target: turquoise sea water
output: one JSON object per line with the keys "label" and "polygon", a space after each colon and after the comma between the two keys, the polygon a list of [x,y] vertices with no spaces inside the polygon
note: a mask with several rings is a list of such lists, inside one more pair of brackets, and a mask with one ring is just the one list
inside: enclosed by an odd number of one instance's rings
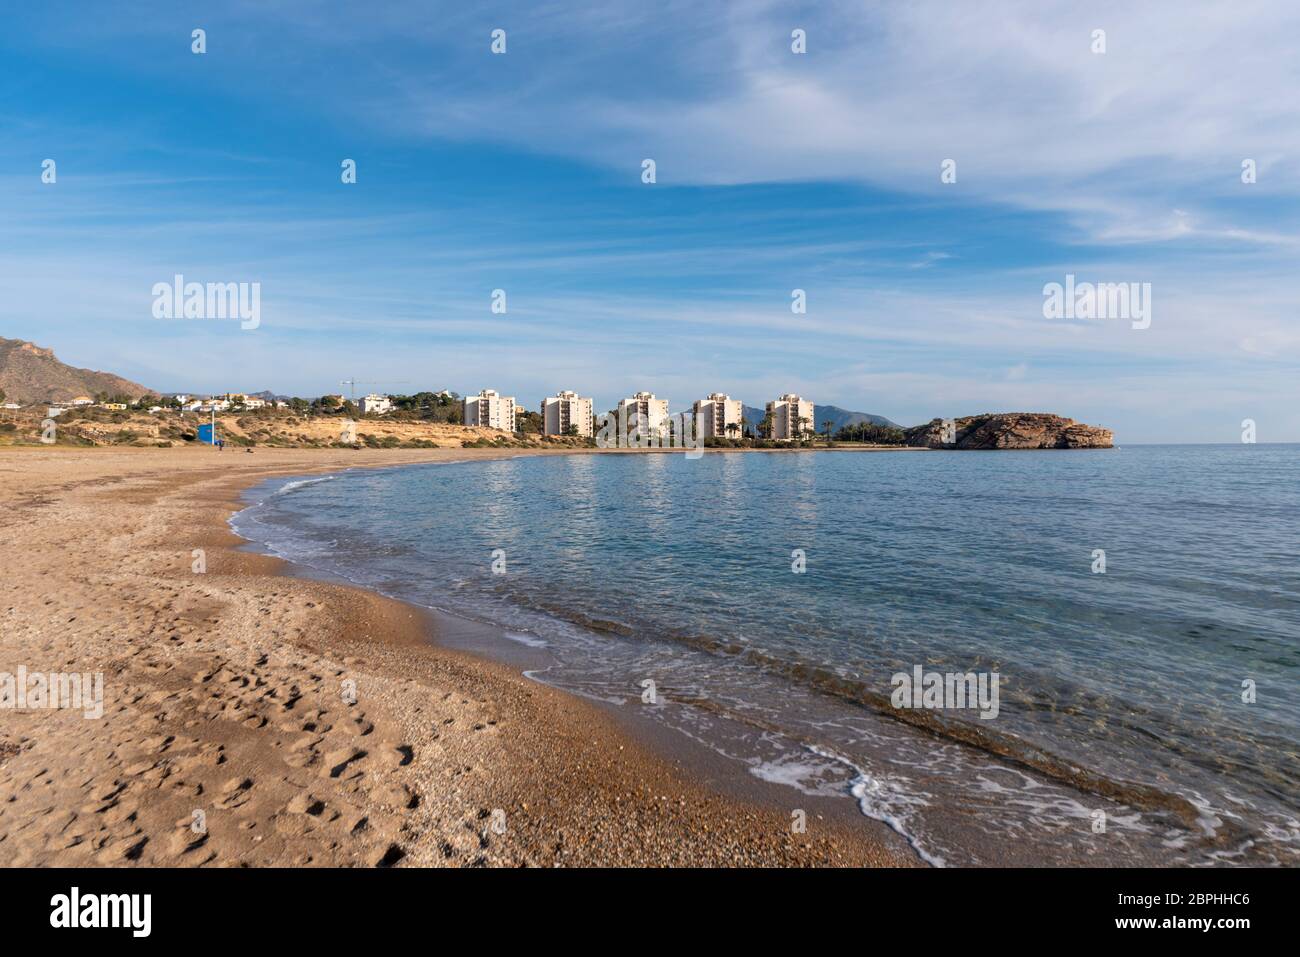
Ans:
{"label": "turquoise sea water", "polygon": [[[537,679],[648,714],[733,758],[758,777],[788,785],[795,808],[800,792],[842,796],[902,834],[931,863],[1297,863],[1300,853],[1300,446],[1129,447],[1085,452],[737,453],[552,456],[343,473],[329,480],[269,483],[233,522],[238,532],[286,558],[408,600],[501,624],[549,657]],[[893,674],[926,671],[999,674],[998,716],[984,720],[971,708],[902,713],[890,701]],[[646,681],[655,682],[655,703],[643,703]]]}

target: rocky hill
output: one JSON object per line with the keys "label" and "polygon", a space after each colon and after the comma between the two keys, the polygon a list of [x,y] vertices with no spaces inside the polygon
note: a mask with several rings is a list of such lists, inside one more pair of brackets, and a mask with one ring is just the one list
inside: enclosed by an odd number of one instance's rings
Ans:
{"label": "rocky hill", "polygon": [[0,388],[5,394],[7,401],[23,403],[62,402],[81,395],[93,397],[98,393],[129,396],[134,399],[151,391],[146,387],[113,374],[72,367],[58,360],[52,351],[26,341],[0,337]]}
{"label": "rocky hill", "polygon": [[1112,448],[1113,434],[1111,430],[1076,422],[1071,419],[1048,413],[985,413],[952,420],[955,427],[951,436],[944,436],[944,420],[939,419],[905,430],[906,443],[911,446],[945,449],[1053,449]]}

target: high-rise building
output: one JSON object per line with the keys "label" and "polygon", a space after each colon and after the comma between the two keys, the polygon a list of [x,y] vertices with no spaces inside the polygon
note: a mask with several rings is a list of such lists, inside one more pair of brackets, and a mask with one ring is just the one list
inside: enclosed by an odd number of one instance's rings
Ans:
{"label": "high-rise building", "polygon": [[669,401],[657,399],[651,392],[638,392],[632,397],[620,401],[617,410],[622,427],[630,429],[635,424],[643,434],[667,433]]}
{"label": "high-rise building", "polygon": [[569,434],[570,428],[576,426],[576,435],[589,437],[593,435],[592,419],[593,401],[590,397],[581,397],[572,391],[563,391],[542,400],[541,413],[543,434],[552,435],[562,435]]}
{"label": "high-rise building", "polygon": [[816,429],[813,403],[795,394],[785,394],[775,401],[767,403],[766,410],[771,418],[771,427],[770,438],[778,440],[797,440]]}
{"label": "high-rise building", "polygon": [[511,432],[516,429],[516,406],[514,398],[501,396],[495,390],[483,389],[478,396],[468,397],[464,400],[464,425],[491,428]]}
{"label": "high-rise building", "polygon": [[[713,393],[703,400],[697,400],[693,407],[700,438],[714,437],[725,438],[741,438],[741,422],[743,415],[743,402],[731,399],[726,394]],[[734,427],[729,430],[728,426]]]}

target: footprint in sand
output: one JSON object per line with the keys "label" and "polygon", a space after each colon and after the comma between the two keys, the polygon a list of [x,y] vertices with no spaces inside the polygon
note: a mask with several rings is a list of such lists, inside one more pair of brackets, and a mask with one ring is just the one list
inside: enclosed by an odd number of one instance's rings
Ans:
{"label": "footprint in sand", "polygon": [[331,751],[324,755],[324,763],[320,772],[321,776],[333,778],[339,778],[347,774],[350,778],[355,772],[358,776],[362,770],[355,765],[368,756],[368,752],[362,749],[351,746],[345,746]]}

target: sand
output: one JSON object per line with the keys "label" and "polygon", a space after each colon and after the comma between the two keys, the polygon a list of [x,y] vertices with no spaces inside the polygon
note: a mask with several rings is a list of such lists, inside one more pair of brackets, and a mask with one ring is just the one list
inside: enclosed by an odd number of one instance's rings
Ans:
{"label": "sand", "polygon": [[[0,557],[4,586],[0,627],[0,671],[100,673],[103,677],[103,717],[72,709],[0,709],[0,864],[8,866],[202,866],[907,865],[915,863],[869,831],[808,812],[806,832],[796,834],[789,809],[705,790],[679,762],[640,743],[596,705],[526,679],[508,667],[437,645],[436,620],[412,607],[363,590],[285,575],[284,563],[242,550],[226,523],[243,489],[270,476],[336,471],[342,467],[501,457],[519,452],[488,450],[277,450],[13,448],[0,451]],[[195,571],[195,549],[203,549],[204,571]]]}

